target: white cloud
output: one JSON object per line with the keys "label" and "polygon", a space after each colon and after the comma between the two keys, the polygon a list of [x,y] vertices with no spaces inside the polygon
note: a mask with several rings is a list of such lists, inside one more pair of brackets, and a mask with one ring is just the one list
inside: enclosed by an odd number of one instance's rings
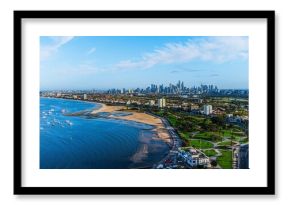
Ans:
{"label": "white cloud", "polygon": [[119,62],[115,67],[123,69],[138,68],[150,68],[158,64],[162,64],[183,63],[194,60],[213,61],[211,62],[221,63],[235,60],[239,59],[243,59],[243,60],[248,58],[248,37],[207,37],[209,38],[190,39],[184,43],[169,43],[164,45],[164,46],[149,53],[147,53],[140,57],[140,60],[127,60]]}
{"label": "white cloud", "polygon": [[50,38],[52,42],[50,44],[46,45],[41,45],[40,50],[40,56],[41,60],[45,60],[58,51],[59,48],[64,45],[71,41],[74,37],[72,36],[62,36],[60,37],[50,37]]}
{"label": "white cloud", "polygon": [[87,55],[89,55],[95,52],[96,50],[96,48],[94,47],[90,49],[89,50],[87,53]]}

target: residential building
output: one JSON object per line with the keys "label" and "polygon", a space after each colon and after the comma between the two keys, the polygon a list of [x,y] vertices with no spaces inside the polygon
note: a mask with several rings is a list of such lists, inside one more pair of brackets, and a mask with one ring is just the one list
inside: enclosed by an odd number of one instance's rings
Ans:
{"label": "residential building", "polygon": [[212,105],[204,105],[203,108],[204,114],[207,115],[213,114],[212,113]]}
{"label": "residential building", "polygon": [[166,107],[166,102],[165,98],[162,98],[158,99],[158,106],[159,108],[163,108]]}
{"label": "residential building", "polygon": [[189,152],[181,151],[178,152],[178,156],[182,158],[184,162],[192,168],[201,167],[207,168],[207,167],[209,163],[210,162],[208,157],[203,154],[199,151],[194,149],[191,149]]}
{"label": "residential building", "polygon": [[200,109],[198,108],[200,107],[196,104],[191,104],[191,111],[196,110]]}

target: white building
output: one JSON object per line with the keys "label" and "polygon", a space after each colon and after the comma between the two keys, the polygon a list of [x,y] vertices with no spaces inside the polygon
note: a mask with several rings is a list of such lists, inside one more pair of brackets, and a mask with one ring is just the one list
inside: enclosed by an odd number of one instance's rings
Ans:
{"label": "white building", "polygon": [[84,100],[87,100],[87,94],[84,94],[83,97]]}
{"label": "white building", "polygon": [[203,166],[205,169],[208,166],[209,162],[209,158],[206,156],[200,153],[200,152],[196,150],[195,149],[193,153],[192,151],[188,152],[182,151],[178,153],[179,157],[182,157],[185,163],[186,162],[190,167],[195,168],[198,166]]}
{"label": "white building", "polygon": [[158,107],[161,108],[166,107],[166,102],[165,98],[161,98],[159,99],[158,100]]}
{"label": "white building", "polygon": [[203,111],[205,115],[209,115],[212,114],[212,105],[204,105],[203,107]]}

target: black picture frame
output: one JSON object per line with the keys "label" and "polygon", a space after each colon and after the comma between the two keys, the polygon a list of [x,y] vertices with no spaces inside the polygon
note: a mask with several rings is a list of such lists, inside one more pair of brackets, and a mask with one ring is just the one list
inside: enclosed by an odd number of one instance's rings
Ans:
{"label": "black picture frame", "polygon": [[[205,195],[218,195],[222,194],[231,195],[271,195],[275,194],[275,104],[275,11],[14,11],[14,194],[19,195],[40,194],[45,195],[49,194],[60,195],[72,195],[80,194],[84,195],[93,194],[105,195],[112,194],[119,195],[123,194],[138,195]],[[232,19],[266,19],[267,23],[267,119],[267,148],[268,152],[267,159],[267,187],[26,187],[22,186],[22,169],[23,161],[21,160],[22,152],[22,123],[21,119],[22,113],[22,88],[22,55],[21,51],[22,47],[22,19],[32,19],[34,18],[40,19],[69,18],[77,18],[81,19],[92,18],[140,18],[144,19],[149,18],[200,18],[223,19],[231,18]]]}

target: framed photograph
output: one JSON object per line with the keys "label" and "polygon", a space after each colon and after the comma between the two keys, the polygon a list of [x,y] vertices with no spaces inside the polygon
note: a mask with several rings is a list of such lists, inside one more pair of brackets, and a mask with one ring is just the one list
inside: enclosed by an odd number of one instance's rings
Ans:
{"label": "framed photograph", "polygon": [[275,194],[275,57],[275,11],[14,11],[14,194],[164,194]]}

